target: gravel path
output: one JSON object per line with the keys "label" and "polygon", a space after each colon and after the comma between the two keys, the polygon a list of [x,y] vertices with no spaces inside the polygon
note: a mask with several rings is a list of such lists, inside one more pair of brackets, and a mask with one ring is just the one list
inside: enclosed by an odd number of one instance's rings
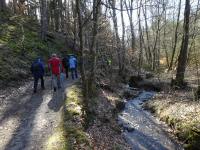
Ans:
{"label": "gravel path", "polygon": [[125,109],[121,114],[119,117],[119,123],[124,127],[125,131],[123,134],[125,138],[131,146],[133,150],[182,150],[183,148],[172,139],[166,131],[167,127],[149,113],[143,110],[141,106],[144,101],[149,100],[153,97],[154,93],[150,92],[143,92],[136,98],[127,102],[126,105]]}
{"label": "gravel path", "polygon": [[33,95],[32,82],[28,82],[19,88],[8,89],[5,91],[1,91],[0,96],[0,101],[1,105],[0,112],[0,150],[38,150],[45,149],[45,144],[49,136],[53,133],[55,128],[59,125],[61,118],[61,114],[62,106],[64,102],[64,92],[68,85],[71,84],[71,81],[67,81],[63,82],[63,88],[57,91],[58,92],[53,92],[50,87],[51,84],[50,79],[46,79],[45,85],[46,89],[42,91],[39,89],[37,93]]}

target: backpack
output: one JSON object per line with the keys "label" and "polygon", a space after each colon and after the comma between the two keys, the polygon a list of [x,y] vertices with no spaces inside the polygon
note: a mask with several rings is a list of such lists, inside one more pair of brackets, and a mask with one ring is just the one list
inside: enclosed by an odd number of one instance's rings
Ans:
{"label": "backpack", "polygon": [[64,57],[66,58],[63,58],[63,64],[66,68],[67,67],[69,66],[69,62],[68,57]]}
{"label": "backpack", "polygon": [[35,73],[39,73],[41,70],[40,65],[37,61],[37,63],[34,63],[33,66],[33,72]]}

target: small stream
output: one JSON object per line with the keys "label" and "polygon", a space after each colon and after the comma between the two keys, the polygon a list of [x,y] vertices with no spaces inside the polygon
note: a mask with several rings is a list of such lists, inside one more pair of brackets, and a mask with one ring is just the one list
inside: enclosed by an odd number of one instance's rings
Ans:
{"label": "small stream", "polygon": [[149,92],[143,91],[139,96],[127,102],[125,108],[122,112],[118,117],[119,123],[125,129],[123,133],[124,137],[129,144],[130,144],[132,149],[135,150],[183,150],[183,148],[172,139],[169,136],[164,130],[161,122],[150,114],[150,113],[142,109],[142,105],[145,101],[150,100],[151,100],[155,93],[153,92]]}

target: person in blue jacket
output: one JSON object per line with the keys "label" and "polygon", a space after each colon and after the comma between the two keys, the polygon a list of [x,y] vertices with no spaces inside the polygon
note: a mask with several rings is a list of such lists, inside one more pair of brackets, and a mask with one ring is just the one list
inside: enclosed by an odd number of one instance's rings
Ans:
{"label": "person in blue jacket", "polygon": [[69,59],[69,67],[71,71],[71,74],[73,81],[75,77],[78,78],[77,69],[77,60],[75,56],[71,55]]}
{"label": "person in blue jacket", "polygon": [[44,84],[44,71],[45,73],[44,69],[44,65],[41,59],[40,58],[36,59],[32,64],[31,67],[31,71],[34,78],[34,93],[38,92],[37,91],[37,87],[39,79],[41,79],[41,88],[44,89],[45,89]]}

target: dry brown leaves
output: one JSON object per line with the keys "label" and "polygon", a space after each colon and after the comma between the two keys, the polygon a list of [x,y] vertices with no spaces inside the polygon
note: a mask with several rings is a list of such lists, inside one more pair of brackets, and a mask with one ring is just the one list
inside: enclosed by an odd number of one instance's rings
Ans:
{"label": "dry brown leaves", "polygon": [[97,107],[96,109],[97,117],[94,123],[87,131],[90,137],[91,137],[92,145],[93,149],[96,150],[102,150],[121,149],[126,150],[130,149],[129,145],[126,143],[121,134],[121,130],[118,125],[116,119],[117,114],[113,114],[113,111],[115,107],[115,101],[120,99],[119,98],[116,94],[103,90],[102,89],[99,95]]}

